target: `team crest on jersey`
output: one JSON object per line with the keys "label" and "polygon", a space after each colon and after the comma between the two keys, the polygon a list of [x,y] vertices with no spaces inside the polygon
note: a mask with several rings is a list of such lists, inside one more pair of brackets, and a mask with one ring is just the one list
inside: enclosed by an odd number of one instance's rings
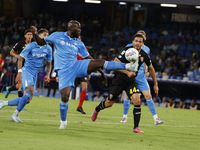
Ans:
{"label": "team crest on jersey", "polygon": [[140,57],[140,61],[143,62],[144,61],[144,57]]}
{"label": "team crest on jersey", "polygon": [[65,41],[61,41],[60,43],[61,45],[65,45]]}
{"label": "team crest on jersey", "polygon": [[111,93],[109,96],[109,99],[112,99],[113,97],[113,95]]}
{"label": "team crest on jersey", "polygon": [[47,49],[44,49],[43,52],[47,52]]}

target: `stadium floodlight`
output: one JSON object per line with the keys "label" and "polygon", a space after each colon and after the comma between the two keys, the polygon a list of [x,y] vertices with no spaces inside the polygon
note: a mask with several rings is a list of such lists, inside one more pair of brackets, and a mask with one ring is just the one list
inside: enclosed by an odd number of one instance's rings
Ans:
{"label": "stadium floodlight", "polygon": [[161,7],[177,7],[177,5],[175,4],[160,4]]}
{"label": "stadium floodlight", "polygon": [[85,0],[85,3],[93,3],[100,4],[102,2],[99,0]]}
{"label": "stadium floodlight", "polygon": [[196,9],[200,9],[200,6],[195,6]]}
{"label": "stadium floodlight", "polygon": [[52,1],[59,2],[68,2],[68,0],[54,0]]}
{"label": "stadium floodlight", "polygon": [[128,3],[124,2],[119,2],[120,5],[126,5]]}

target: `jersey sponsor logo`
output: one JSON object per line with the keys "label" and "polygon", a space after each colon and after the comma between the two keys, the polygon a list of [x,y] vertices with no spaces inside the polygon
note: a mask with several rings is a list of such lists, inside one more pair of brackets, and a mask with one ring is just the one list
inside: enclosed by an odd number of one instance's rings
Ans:
{"label": "jersey sponsor logo", "polygon": [[109,99],[112,99],[113,97],[113,95],[111,93],[109,96]]}
{"label": "jersey sponsor logo", "polygon": [[46,55],[46,53],[39,54],[33,53],[32,52],[32,56],[35,57],[45,57]]}
{"label": "jersey sponsor logo", "polygon": [[69,43],[70,42],[61,41],[60,44],[62,45],[66,45],[74,48],[76,49],[78,48],[74,45]]}

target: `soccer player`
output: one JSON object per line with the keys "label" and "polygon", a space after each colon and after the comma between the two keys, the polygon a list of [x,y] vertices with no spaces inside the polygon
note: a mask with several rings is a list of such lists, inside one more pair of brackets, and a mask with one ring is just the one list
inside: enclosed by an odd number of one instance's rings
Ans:
{"label": "soccer player", "polygon": [[[151,112],[153,116],[155,125],[161,124],[165,122],[161,120],[158,117],[155,106],[154,102],[153,102],[150,90],[150,88],[145,76],[145,71],[146,71],[144,63],[143,63],[139,69],[136,79],[136,81],[138,85],[140,91],[141,91],[145,98],[147,102],[148,107]],[[122,118],[121,123],[126,123],[127,121],[127,116],[130,106],[130,99],[129,101],[126,97],[123,104],[123,120]],[[157,82],[154,79],[154,91],[156,95],[157,96],[158,96],[158,92],[159,90]],[[149,56],[150,54],[150,49],[145,45],[143,45],[142,48]],[[146,35],[145,31],[141,30],[140,30],[136,33],[144,35],[143,36],[146,41]],[[131,43],[126,46],[127,47],[132,47],[133,45],[133,43]],[[150,72],[151,77],[152,76],[152,72]]]}
{"label": "soccer player", "polygon": [[[25,30],[24,34],[25,40],[19,42],[15,44],[15,45],[11,51],[10,50],[10,55],[17,58],[19,61],[20,56],[21,55],[19,55],[26,46],[30,43],[31,43],[33,36],[33,35],[30,29],[26,29],[28,30]],[[22,83],[23,82],[19,82],[13,86],[9,88],[10,87],[6,87],[5,99],[6,98],[8,97],[10,92],[13,91],[18,90],[18,97],[22,97],[23,95],[23,93],[21,89]]]}
{"label": "soccer player", "polygon": [[[123,90],[125,90],[127,95],[132,101],[134,105],[133,116],[134,114],[134,125],[133,132],[135,133],[139,133],[143,134],[144,132],[139,129],[139,125],[141,113],[141,107],[140,94],[137,83],[135,79],[135,76],[131,76],[129,75],[135,72],[130,72],[126,70],[117,70],[114,77],[112,84],[109,91],[109,95],[107,99],[105,101],[101,101],[100,103],[95,109],[91,117],[92,121],[96,121],[99,112],[104,109],[112,106],[119,94],[121,94]],[[135,34],[132,41],[133,43],[133,47],[138,50],[139,54],[139,57],[137,61],[138,65],[138,69],[139,69],[141,65],[145,62],[148,67],[149,71],[152,73],[152,77],[154,82],[157,82],[156,79],[155,71],[151,63],[151,61],[147,53],[141,49],[144,43],[144,37],[140,34]],[[125,63],[128,62],[125,57],[125,51],[132,47],[126,47],[117,58],[114,59],[114,61],[121,62]]]}
{"label": "soccer player", "polygon": [[[77,108],[77,111],[83,114],[87,114],[86,113],[83,109],[82,106],[84,101],[86,97],[87,91],[87,81],[91,80],[90,79],[90,76],[88,76],[86,77],[77,78],[76,80],[77,84],[81,84],[82,91],[81,92],[80,97],[79,104]],[[77,60],[82,60],[85,58],[83,58],[78,55],[77,56]],[[79,40],[81,40],[81,36],[79,36]]]}
{"label": "soccer player", "polygon": [[90,79],[90,76],[88,76],[86,77],[76,78],[76,82],[81,84],[82,91],[81,91],[79,104],[77,108],[77,111],[83,114],[87,114],[86,113],[83,109],[82,106],[84,101],[86,97],[87,91],[87,81],[91,80]]}
{"label": "soccer player", "polygon": [[[50,77],[49,79],[51,69],[52,53],[52,49],[49,45],[45,45],[43,46],[39,45],[35,42],[33,42],[26,46],[26,47],[20,54],[18,62],[18,74],[16,78],[16,82],[18,82],[22,80],[24,93],[23,97],[21,97],[8,101],[0,101],[0,109],[4,107],[5,106],[17,106],[17,107],[14,113],[11,117],[11,121],[17,122],[21,122],[23,121],[19,118],[19,114],[23,108],[32,98],[34,94],[34,91],[36,87],[37,76],[45,60],[49,61],[48,62],[47,67],[47,74],[45,77],[45,81],[48,82],[50,81]],[[42,38],[46,37],[49,34],[47,29],[42,28],[38,31],[38,35]],[[25,63],[22,69],[22,64],[24,59],[25,59]]]}
{"label": "soccer player", "polygon": [[[78,21],[74,20],[72,20],[67,23],[68,29],[66,32],[55,32],[53,33],[49,36],[44,38],[40,38],[38,35],[36,27],[32,26],[32,29],[36,40],[39,45],[43,45],[47,42],[53,43],[55,47],[54,56],[54,69],[58,72],[59,84],[59,89],[61,93],[60,111],[61,123],[59,129],[66,129],[67,123],[66,116],[67,118],[68,105],[69,97],[71,89],[74,87],[74,82],[77,77],[83,77],[87,76],[92,72],[98,70],[101,74],[104,79],[104,80],[107,85],[107,81],[105,76],[102,70],[100,69],[104,68],[108,70],[112,70],[125,69],[129,70],[134,71],[135,68],[134,63],[126,63],[128,64],[111,61],[111,62],[100,59],[95,60],[91,57],[87,51],[85,46],[82,41],[81,41],[77,38],[80,36],[81,30],[81,25]],[[83,58],[85,58],[86,59],[77,61],[77,54]]]}

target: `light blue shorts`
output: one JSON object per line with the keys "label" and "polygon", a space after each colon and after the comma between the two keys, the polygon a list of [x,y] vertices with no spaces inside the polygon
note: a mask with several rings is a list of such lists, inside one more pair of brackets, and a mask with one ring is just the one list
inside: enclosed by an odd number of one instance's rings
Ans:
{"label": "light blue shorts", "polygon": [[150,88],[146,78],[144,74],[140,74],[142,75],[138,75],[136,78],[136,81],[138,85],[140,92],[148,90],[150,90]]}
{"label": "light blue shorts", "polygon": [[70,86],[74,87],[74,83],[76,78],[79,77],[84,77],[90,75],[87,73],[89,62],[90,64],[91,59],[86,59],[84,60],[80,60],[75,62],[71,67],[67,68],[65,68],[58,70],[59,86],[59,90],[63,90],[62,89],[67,87]]}
{"label": "light blue shorts", "polygon": [[24,92],[26,87],[30,85],[33,85],[34,87],[34,91],[36,89],[37,75],[37,73],[34,74],[34,75],[27,69],[23,67],[22,70],[22,83],[23,83],[22,87],[22,91]]}

